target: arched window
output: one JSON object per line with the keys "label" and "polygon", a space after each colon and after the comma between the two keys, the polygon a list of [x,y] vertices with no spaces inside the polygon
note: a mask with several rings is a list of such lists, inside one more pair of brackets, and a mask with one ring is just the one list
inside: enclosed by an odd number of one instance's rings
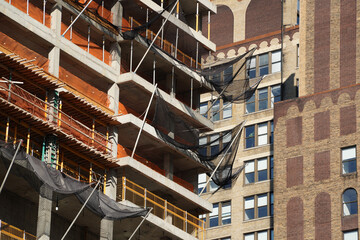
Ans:
{"label": "arched window", "polygon": [[358,210],[357,203],[357,193],[355,189],[354,189],[351,188],[344,191],[342,199],[343,201],[343,216],[354,215],[352,214],[357,214]]}

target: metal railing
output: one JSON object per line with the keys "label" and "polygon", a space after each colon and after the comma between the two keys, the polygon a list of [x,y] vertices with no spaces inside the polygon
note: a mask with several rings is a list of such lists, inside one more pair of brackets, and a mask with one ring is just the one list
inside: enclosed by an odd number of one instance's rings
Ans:
{"label": "metal railing", "polygon": [[[184,53],[180,50],[176,49],[175,45],[164,39],[163,39],[159,36],[158,36],[155,42],[156,45],[166,52],[173,56],[178,60],[182,62],[186,65],[192,68],[196,68],[196,60]],[[157,34],[147,28],[146,32],[141,33],[142,36],[152,41],[156,35]],[[133,27],[137,27],[141,25],[141,24],[134,19],[132,17]],[[197,68],[201,68],[201,64],[197,61]],[[131,22],[131,17],[129,17],[129,22]]]}
{"label": "metal railing", "polygon": [[36,240],[37,238],[37,237],[22,230],[18,228],[8,224],[7,223],[0,220],[0,230],[1,228],[0,235],[0,239],[3,240]]}
{"label": "metal railing", "polygon": [[[98,132],[94,129],[89,128],[83,124],[69,116],[60,110],[56,108],[55,114],[48,110],[53,107],[48,103],[42,100],[34,95],[19,87],[15,85],[4,82],[0,83],[0,84],[0,97],[30,113],[39,118],[45,121],[48,121],[59,128],[64,132],[71,135],[75,138],[90,146],[94,147],[99,150],[105,153],[109,153],[112,149],[107,147],[108,142],[108,138],[104,135]],[[49,121],[50,117],[53,118],[53,121]]]}
{"label": "metal railing", "polygon": [[164,199],[156,195],[144,188],[129,180],[123,176],[121,186],[118,190],[119,194],[118,200],[127,200],[137,205],[145,208],[149,207],[153,208],[152,214],[153,214],[167,222],[201,240],[205,239],[205,223],[204,221],[185,211],[168,202]]}

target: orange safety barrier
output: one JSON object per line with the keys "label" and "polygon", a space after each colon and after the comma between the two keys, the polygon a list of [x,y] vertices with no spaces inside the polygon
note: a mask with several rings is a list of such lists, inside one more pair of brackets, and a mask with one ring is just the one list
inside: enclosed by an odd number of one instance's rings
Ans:
{"label": "orange safety barrier", "polygon": [[[8,83],[0,83],[0,97],[1,97],[39,118],[45,121],[47,121],[49,117],[52,117],[54,122],[58,124],[62,131],[72,136],[86,144],[92,146],[105,153],[109,150],[106,145],[107,145],[107,141],[106,136],[94,130],[92,130],[76,120],[61,111],[57,110],[57,114],[51,114],[46,110],[45,106],[48,106],[48,110],[50,108],[49,104],[40,99],[23,89],[15,85],[11,85],[10,89]],[[61,119],[59,119],[59,113],[61,113]]]}
{"label": "orange safety barrier", "polygon": [[39,54],[26,47],[2,32],[0,32],[0,44],[2,45],[12,52],[20,56],[29,60],[33,60],[31,63],[38,66],[38,67],[42,68],[47,71],[48,69],[49,59],[48,59],[42,55]]}
{"label": "orange safety barrier", "polygon": [[9,3],[13,6],[32,17],[34,19],[41,23],[50,28],[51,22],[51,16],[45,9],[45,14],[43,10],[44,6],[44,1],[32,0],[4,0]]}
{"label": "orange safety barrier", "polygon": [[25,231],[6,223],[6,222],[0,220],[1,231],[0,232],[0,239],[7,240],[36,240],[37,238],[37,237],[33,235],[26,232]]}
{"label": "orange safety barrier", "polygon": [[[74,27],[73,25],[72,30],[73,31],[68,31],[65,35],[64,37],[85,51],[88,52],[95,57],[109,65],[110,65],[111,61],[111,56],[110,52],[109,52],[101,46],[92,41],[91,40],[91,31],[90,34],[90,40],[88,43],[88,36],[85,36],[78,32]],[[63,33],[69,27],[65,23],[61,23],[61,32]],[[88,32],[88,30],[84,28],[84,32]]]}
{"label": "orange safety barrier", "polygon": [[164,199],[154,194],[146,189],[131,181],[124,177],[122,179],[122,184],[119,186],[118,191],[120,194],[117,200],[127,200],[132,202],[139,206],[144,207],[151,207],[154,209],[151,213],[164,220],[166,219],[168,222],[171,218],[171,224],[184,231],[190,234],[199,239],[205,239],[205,225],[204,221],[185,211],[168,202]]}
{"label": "orange safety barrier", "polygon": [[[104,0],[95,0],[91,2],[87,9],[88,10],[94,13],[110,22],[113,23],[113,15],[110,10],[106,8],[106,1]],[[85,7],[85,4],[90,0],[79,0],[79,3],[84,4]]]}
{"label": "orange safety barrier", "polygon": [[[169,54],[173,56],[176,54],[176,58],[183,63],[188,66],[194,68],[196,67],[196,60],[184,53],[180,50],[176,49],[175,45],[164,39],[162,39],[159,35],[155,40],[154,44],[155,44]],[[155,37],[156,35],[157,34],[152,31],[148,29],[147,28],[146,32],[141,33],[142,36],[152,41]],[[136,27],[142,25],[134,19],[133,20],[133,27]],[[197,66],[199,68],[201,68],[201,65],[198,61]],[[131,21],[130,19],[129,22]]]}

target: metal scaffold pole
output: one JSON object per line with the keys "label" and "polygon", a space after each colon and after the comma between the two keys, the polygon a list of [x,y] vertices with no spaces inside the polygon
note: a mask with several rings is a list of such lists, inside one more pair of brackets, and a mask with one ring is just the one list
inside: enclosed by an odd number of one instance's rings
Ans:
{"label": "metal scaffold pole", "polygon": [[63,38],[64,36],[73,25],[81,15],[87,8],[91,3],[93,0],[90,0],[87,4],[78,15],[74,20],[74,22],[73,20],[69,26],[62,35]]}
{"label": "metal scaffold pole", "polygon": [[149,215],[150,213],[153,209],[154,208],[150,208],[150,209],[147,214],[143,217],[143,219],[132,234],[129,238],[128,240],[131,240],[132,238],[143,223]]}

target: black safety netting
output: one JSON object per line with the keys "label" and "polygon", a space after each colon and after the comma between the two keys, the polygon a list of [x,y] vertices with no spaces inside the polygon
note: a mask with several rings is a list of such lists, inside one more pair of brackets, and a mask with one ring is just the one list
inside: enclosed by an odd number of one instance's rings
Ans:
{"label": "black safety netting", "polygon": [[[43,197],[53,201],[57,201],[61,199],[75,195],[83,205],[90,195],[93,189],[92,184],[84,183],[74,179],[59,171],[36,158],[28,154],[21,148],[18,152],[15,158],[14,164],[11,169],[11,173],[22,178]],[[97,189],[91,196],[85,206],[94,213],[102,218],[112,220],[118,220],[133,217],[145,216],[148,210],[143,208],[126,206],[113,200]],[[14,144],[8,143],[0,142],[0,161],[7,170],[16,151]]]}
{"label": "black safety netting", "polygon": [[168,107],[165,101],[158,95],[156,102],[155,112],[152,123],[158,136],[165,142],[174,146],[178,149],[185,151],[192,150],[200,161],[214,171],[216,169],[215,175],[213,176],[213,180],[217,185],[221,186],[225,185],[237,175],[233,172],[233,166],[239,144],[243,124],[239,124],[232,129],[221,133],[214,137],[210,137],[210,141],[200,142],[200,131],[191,124],[170,109]]}

